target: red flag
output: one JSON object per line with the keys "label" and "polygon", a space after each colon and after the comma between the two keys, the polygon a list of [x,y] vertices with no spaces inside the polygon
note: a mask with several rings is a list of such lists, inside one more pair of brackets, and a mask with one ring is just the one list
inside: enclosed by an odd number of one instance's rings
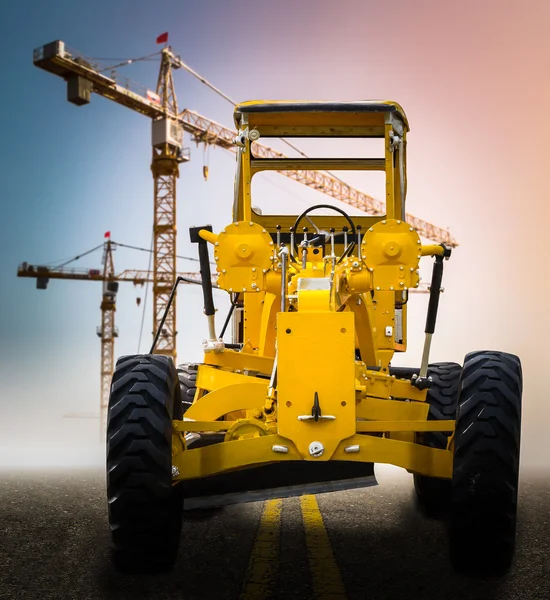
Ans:
{"label": "red flag", "polygon": [[108,231],[106,233],[105,231],[104,238],[110,238],[111,233],[112,232]]}
{"label": "red flag", "polygon": [[167,43],[168,39],[168,32],[166,32],[157,37],[156,42],[158,44]]}

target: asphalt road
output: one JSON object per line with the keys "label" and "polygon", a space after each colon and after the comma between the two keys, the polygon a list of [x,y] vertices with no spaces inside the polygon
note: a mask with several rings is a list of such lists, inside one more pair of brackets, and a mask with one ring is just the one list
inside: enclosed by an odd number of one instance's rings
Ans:
{"label": "asphalt road", "polygon": [[[184,522],[179,560],[173,573],[156,576],[134,576],[117,574],[110,563],[110,536],[107,523],[103,473],[99,470],[66,470],[49,472],[9,471],[0,472],[0,599],[45,599],[112,600],[167,599],[204,600],[212,598],[231,600],[242,596],[247,598],[330,598],[402,600],[417,599],[460,600],[550,600],[550,474],[523,472],[521,482],[517,554],[511,573],[502,578],[472,579],[454,574],[447,559],[445,522],[423,516],[416,507],[410,475],[380,474],[381,485],[371,488],[316,496],[322,519],[304,514],[304,502],[297,498],[285,500],[266,519],[264,502],[227,507],[210,518]],[[250,588],[251,572],[263,573],[269,585]],[[325,583],[334,580],[334,588]]]}

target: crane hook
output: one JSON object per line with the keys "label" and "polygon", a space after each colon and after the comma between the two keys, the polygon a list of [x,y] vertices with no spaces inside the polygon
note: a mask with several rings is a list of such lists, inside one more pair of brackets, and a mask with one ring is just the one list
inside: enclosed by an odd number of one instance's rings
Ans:
{"label": "crane hook", "polygon": [[205,181],[209,180],[208,179],[209,171],[208,162],[209,164],[209,152],[210,146],[208,142],[205,142],[203,148],[203,176]]}

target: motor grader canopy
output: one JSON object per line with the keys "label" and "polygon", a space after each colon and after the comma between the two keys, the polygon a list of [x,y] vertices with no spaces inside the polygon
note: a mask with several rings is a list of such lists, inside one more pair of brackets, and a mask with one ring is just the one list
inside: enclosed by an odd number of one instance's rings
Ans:
{"label": "motor grader canopy", "polygon": [[[261,225],[273,236],[278,226],[285,233],[297,217],[286,212],[273,206],[266,212],[262,206],[257,211],[258,201],[251,183],[259,179],[255,176],[264,171],[280,172],[298,181],[311,181],[315,189],[328,193],[323,202],[334,205],[345,198],[349,188],[345,172],[354,171],[379,182],[381,197],[375,198],[364,196],[352,204],[358,226],[367,229],[382,218],[405,219],[406,177],[406,134],[409,129],[406,115],[398,103],[391,101],[375,101],[332,102],[324,101],[248,101],[235,106],[234,118],[238,129],[236,142],[239,149],[233,216],[234,221],[253,221]],[[313,154],[299,151],[300,156],[288,156],[263,144],[264,138],[283,140],[290,138],[300,147],[300,139],[314,138]],[[353,157],[353,149],[362,138],[371,145],[379,139],[383,144],[374,152],[364,151]],[[344,220],[331,215],[330,221],[320,214],[319,225],[340,229],[346,225]],[[344,144],[344,150],[331,157],[327,147],[327,141]],[[347,139],[349,151],[345,150]]]}
{"label": "motor grader canopy", "polygon": [[235,123],[238,128],[245,125],[258,130],[262,136],[334,136],[357,137],[384,137],[384,130],[386,123],[391,122],[399,129],[409,130],[407,118],[402,108],[398,103],[391,101],[315,102],[293,101],[249,101],[236,106],[234,114]]}

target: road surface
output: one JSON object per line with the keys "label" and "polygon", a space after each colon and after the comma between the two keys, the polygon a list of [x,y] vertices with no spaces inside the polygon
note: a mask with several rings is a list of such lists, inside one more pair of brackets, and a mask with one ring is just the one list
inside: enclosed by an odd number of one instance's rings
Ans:
{"label": "road surface", "polygon": [[503,578],[473,579],[454,574],[447,558],[445,522],[421,515],[415,502],[411,477],[402,471],[377,469],[381,485],[367,489],[227,507],[210,518],[184,521],[178,564],[173,572],[158,576],[134,576],[118,574],[111,565],[103,471],[99,469],[70,469],[50,471],[16,470],[0,472],[0,599],[136,600],[147,599],[221,600],[276,598],[374,600],[467,600],[550,600],[550,474],[523,472],[521,481],[517,555],[512,571]]}

